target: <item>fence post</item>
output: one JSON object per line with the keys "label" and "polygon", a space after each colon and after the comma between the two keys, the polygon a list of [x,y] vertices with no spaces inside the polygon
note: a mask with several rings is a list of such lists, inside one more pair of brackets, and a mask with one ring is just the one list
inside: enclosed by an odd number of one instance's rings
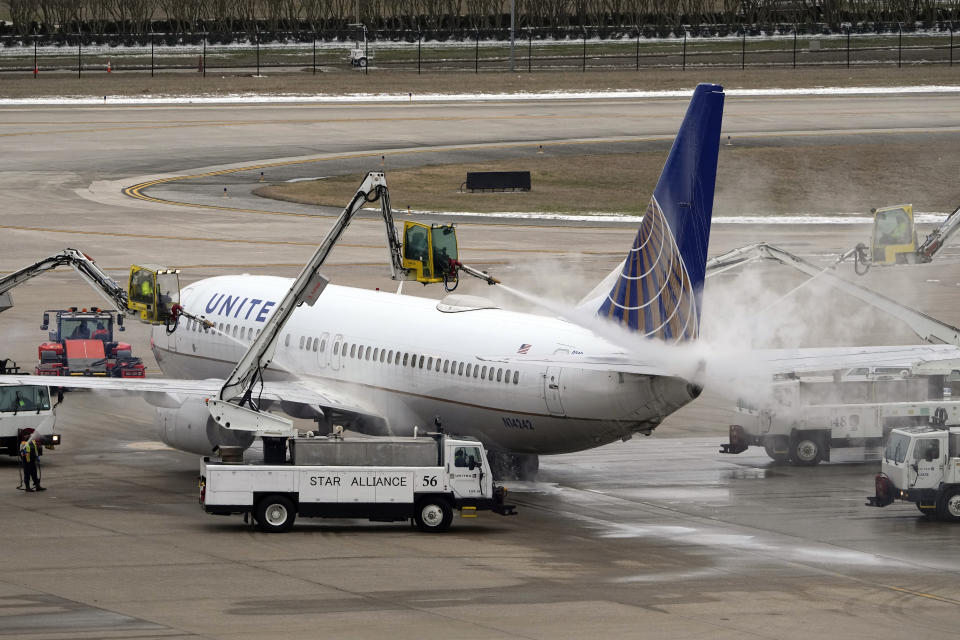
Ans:
{"label": "fence post", "polygon": [[202,61],[202,77],[206,78],[207,65],[206,52],[207,42],[207,38],[208,34],[205,32],[203,40]]}
{"label": "fence post", "polygon": [[682,54],[682,70],[685,71],[686,63],[687,39],[687,32],[685,28],[684,31],[683,47]]}
{"label": "fence post", "polygon": [[151,77],[154,77],[155,71],[155,66],[154,43],[154,34],[152,33],[150,34],[151,52]]}
{"label": "fence post", "polygon": [[317,35],[314,31],[313,38],[312,64],[312,74],[316,76],[316,55]]}
{"label": "fence post", "polygon": [[745,55],[746,33],[746,28],[744,25],[743,29],[742,44],[741,67],[742,70],[745,69]]}
{"label": "fence post", "polygon": [[637,30],[636,53],[636,70],[639,71],[639,67],[640,45],[640,31],[639,26]]}
{"label": "fence post", "polygon": [[256,76],[259,77],[260,75],[260,52],[259,31],[258,27],[255,27],[256,53],[256,66],[257,64]]}
{"label": "fence post", "polygon": [[797,26],[795,23],[794,27],[794,31],[793,54],[793,68],[796,69],[797,47],[797,39],[798,37]]}
{"label": "fence post", "polygon": [[582,71],[585,72],[586,64],[586,40],[587,34],[585,30],[583,32],[583,48],[582,67]]}
{"label": "fence post", "polygon": [[902,62],[902,24],[898,23],[899,36],[898,47],[898,68],[901,68]]}
{"label": "fence post", "polygon": [[846,66],[849,70],[850,64],[850,50],[851,28],[847,26],[847,37]]}
{"label": "fence post", "polygon": [[82,64],[82,37],[80,33],[78,33],[78,79],[81,78]]}
{"label": "fence post", "polygon": [[953,67],[953,26],[951,23],[950,30],[950,37],[949,66]]}
{"label": "fence post", "polygon": [[528,73],[532,73],[532,30],[528,30]]}
{"label": "fence post", "polygon": [[38,69],[37,46],[37,39],[35,34],[34,39],[34,78],[38,78]]}
{"label": "fence post", "polygon": [[475,59],[475,75],[479,70],[479,29],[476,29],[476,36]]}
{"label": "fence post", "polygon": [[422,32],[418,30],[418,75],[422,74],[421,73],[421,52],[422,36]]}
{"label": "fence post", "polygon": [[369,45],[367,35],[367,29],[365,25],[363,26],[364,40],[364,44],[365,48],[364,51],[364,55],[366,59],[366,64],[364,67],[364,75],[368,75],[370,66]]}

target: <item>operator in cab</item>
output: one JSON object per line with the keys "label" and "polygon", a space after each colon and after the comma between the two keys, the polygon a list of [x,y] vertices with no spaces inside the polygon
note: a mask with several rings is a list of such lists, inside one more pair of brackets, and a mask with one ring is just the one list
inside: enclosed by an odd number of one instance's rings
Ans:
{"label": "operator in cab", "polygon": [[90,338],[90,332],[88,327],[86,321],[82,320],[80,322],[74,330],[71,336],[71,339],[77,340]]}

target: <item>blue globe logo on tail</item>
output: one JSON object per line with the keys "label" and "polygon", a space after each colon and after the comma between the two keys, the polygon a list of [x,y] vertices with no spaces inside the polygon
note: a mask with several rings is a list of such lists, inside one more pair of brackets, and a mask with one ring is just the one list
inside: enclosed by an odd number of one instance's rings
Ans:
{"label": "blue globe logo on tail", "polygon": [[601,305],[598,314],[644,336],[675,342],[694,340],[699,334],[702,293],[709,240],[724,97],[723,90],[719,85],[701,84],[696,88],[634,242],[615,284]]}

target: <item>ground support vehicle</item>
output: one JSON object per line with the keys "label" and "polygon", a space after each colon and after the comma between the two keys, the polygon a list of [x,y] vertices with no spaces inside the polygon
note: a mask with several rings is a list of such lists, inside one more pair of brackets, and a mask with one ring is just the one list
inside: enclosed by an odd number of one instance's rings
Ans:
{"label": "ground support vehicle", "polygon": [[881,472],[875,476],[875,495],[868,497],[867,506],[885,507],[897,500],[913,502],[924,516],[952,522],[960,522],[960,427],[928,426],[914,426],[891,431],[884,453]]}
{"label": "ground support vehicle", "polygon": [[[794,376],[772,383],[771,398],[761,405],[739,400],[737,408],[742,417],[740,424],[730,426],[729,441],[721,445],[721,453],[740,453],[750,446],[762,446],[773,460],[801,465],[816,465],[822,460],[830,460],[831,449],[854,448],[862,451],[864,461],[878,459],[890,430],[899,427],[932,424],[960,425],[960,395],[960,374],[952,368],[960,364],[945,362],[937,372],[923,367],[912,370],[876,367],[863,367],[842,371]],[[953,385],[958,385],[958,395],[953,394]]]}
{"label": "ground support vehicle", "polygon": [[123,332],[122,315],[94,307],[87,309],[72,308],[65,310],[49,310],[44,313],[42,329],[50,330],[52,314],[54,330],[49,331],[48,340],[38,346],[38,363],[35,369],[36,375],[55,376],[92,376],[138,378],[145,378],[145,367],[140,358],[133,357],[131,344],[114,340],[114,327]]}
{"label": "ground support vehicle", "polygon": [[[476,517],[478,511],[489,510],[502,515],[515,515],[515,506],[504,503],[505,489],[493,485],[492,474],[484,471],[485,451],[480,441],[433,434],[427,437],[359,439],[345,439],[339,436],[317,437],[265,438],[264,463],[230,463],[232,452],[222,453],[220,459],[203,458],[200,471],[200,504],[210,514],[251,514],[260,529],[267,532],[284,532],[291,528],[297,516],[339,518],[364,518],[375,521],[413,521],[422,531],[439,532],[449,528],[456,509],[463,518]],[[277,441],[287,441],[288,447],[276,447]]]}
{"label": "ground support vehicle", "polygon": [[913,208],[910,204],[873,209],[874,223],[870,246],[860,243],[839,257],[837,262],[841,262],[851,257],[854,259],[854,267],[857,274],[864,275],[872,265],[921,264],[931,262],[935,255],[960,226],[960,208],[955,209],[942,223],[928,235],[922,243],[918,243]]}
{"label": "ground support vehicle", "polygon": [[[12,456],[18,455],[20,438],[23,433],[37,433],[36,437],[41,446],[52,449],[61,443],[61,435],[55,432],[56,413],[55,406],[51,406],[50,391],[46,386],[17,385],[15,386],[0,386],[0,453]],[[15,366],[7,368],[13,374],[19,369]]]}

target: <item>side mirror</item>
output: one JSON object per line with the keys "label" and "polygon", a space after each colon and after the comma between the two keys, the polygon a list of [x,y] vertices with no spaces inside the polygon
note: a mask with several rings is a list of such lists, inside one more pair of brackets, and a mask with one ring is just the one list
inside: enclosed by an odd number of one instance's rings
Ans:
{"label": "side mirror", "polygon": [[44,313],[42,319],[42,324],[40,328],[45,331],[48,330],[49,326],[49,315],[48,313]]}

